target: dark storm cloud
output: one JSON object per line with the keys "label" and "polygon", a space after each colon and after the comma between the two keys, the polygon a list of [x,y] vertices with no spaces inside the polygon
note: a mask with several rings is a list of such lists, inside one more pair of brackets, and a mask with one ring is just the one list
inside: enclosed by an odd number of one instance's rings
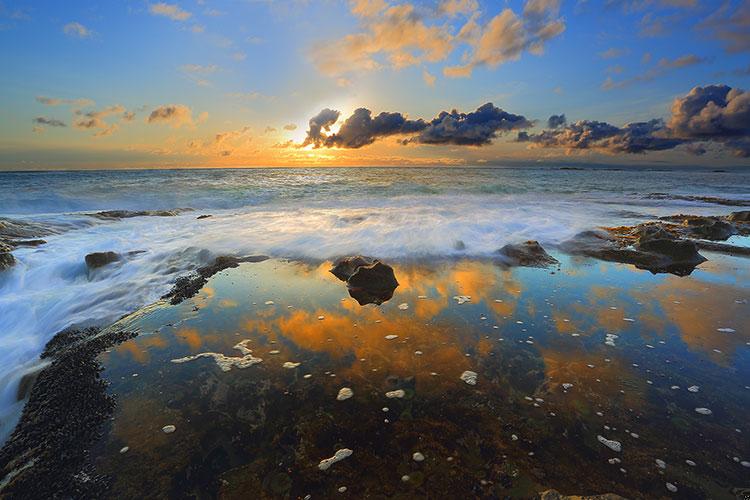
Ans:
{"label": "dark storm cloud", "polygon": [[327,147],[358,148],[371,144],[379,138],[394,135],[411,134],[425,129],[428,125],[422,120],[408,120],[400,113],[382,112],[372,119],[371,111],[365,108],[358,108],[342,125],[339,131],[325,138],[323,145]]}
{"label": "dark storm cloud", "polygon": [[558,115],[551,115],[548,120],[548,128],[554,129],[566,125],[567,121],[565,114]]}
{"label": "dark storm cloud", "polygon": [[428,122],[422,119],[412,120],[397,112],[382,112],[373,118],[370,109],[360,108],[345,120],[338,132],[330,134],[325,134],[338,118],[340,113],[326,108],[319,114],[311,119],[307,136],[301,147],[311,144],[320,147],[358,148],[371,144],[381,138],[396,135],[411,136],[401,140],[402,144],[415,143],[438,145],[464,145],[479,146],[490,144],[498,135],[508,131],[531,127],[533,123],[524,117],[506,112],[488,103],[469,113],[461,113],[455,110],[448,112],[443,111],[435,118]]}
{"label": "dark storm cloud", "polygon": [[64,127],[67,125],[62,121],[57,119],[45,117],[40,116],[33,119],[32,122],[38,125],[44,125],[54,127]]}
{"label": "dark storm cloud", "polygon": [[685,96],[674,100],[670,120],[666,123],[661,119],[632,123],[619,127],[603,122],[583,120],[560,127],[551,127],[557,123],[550,119],[548,129],[536,134],[520,132],[516,141],[531,144],[538,147],[557,147],[569,150],[584,149],[596,149],[612,153],[640,153],[669,150],[685,144],[690,154],[700,155],[706,153],[706,146],[712,143],[728,149],[737,157],[750,157],[750,93],[723,85],[712,85],[704,87],[695,87]]}
{"label": "dark storm cloud", "polygon": [[312,144],[319,147],[326,137],[323,133],[323,131],[329,131],[331,126],[337,121],[340,115],[340,112],[326,108],[309,120],[309,128],[305,139],[301,146],[305,146]]}
{"label": "dark storm cloud", "polygon": [[712,85],[704,87],[695,87],[684,97],[675,100],[672,107],[672,117],[669,124],[674,133],[682,137],[697,138],[721,138],[744,137],[750,136],[750,93],[724,85]]}
{"label": "dark storm cloud", "polygon": [[479,146],[490,144],[500,134],[533,126],[531,121],[522,116],[509,113],[495,106],[490,102],[469,113],[460,113],[454,110],[450,113],[443,111],[437,118],[433,119],[419,135],[408,141],[434,145],[443,144]]}

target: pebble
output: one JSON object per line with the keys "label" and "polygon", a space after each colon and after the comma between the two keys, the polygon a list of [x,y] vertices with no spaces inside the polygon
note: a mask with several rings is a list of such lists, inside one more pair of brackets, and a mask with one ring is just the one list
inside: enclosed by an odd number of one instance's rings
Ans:
{"label": "pebble", "polygon": [[127,446],[124,447],[120,449],[120,451],[121,454],[127,453],[129,451],[129,447]]}
{"label": "pebble", "polygon": [[468,371],[465,371],[461,374],[460,379],[463,380],[466,384],[471,385],[476,385],[477,383],[477,378],[478,376],[476,372],[470,371],[466,370]]}
{"label": "pebble", "polygon": [[750,468],[750,461],[741,461],[740,463],[743,467]]}
{"label": "pebble", "polygon": [[408,482],[410,480],[410,476],[406,475],[403,475],[401,478],[402,482]]}
{"label": "pebble", "polygon": [[166,434],[170,434],[176,431],[176,427],[173,425],[165,425],[162,429],[162,431]]}
{"label": "pebble", "polygon": [[418,350],[413,353],[416,355],[422,355],[423,353],[422,351]]}
{"label": "pebble", "polygon": [[399,390],[390,391],[385,393],[385,397],[393,399],[394,398],[403,398],[405,395],[405,391],[401,389],[397,389]]}
{"label": "pebble", "polygon": [[282,366],[287,369],[293,369],[299,366],[300,366],[301,363],[297,362],[292,362],[286,361]]}
{"label": "pebble", "polygon": [[453,297],[459,305],[471,301],[471,297],[470,296],[462,295],[458,295]]}
{"label": "pebble", "polygon": [[280,353],[280,351],[278,350],[273,350],[269,351],[269,354],[272,355],[276,355]]}
{"label": "pebble", "polygon": [[700,407],[702,408],[695,408],[695,411],[700,414],[705,415],[711,415],[712,413],[713,412],[709,409]]}
{"label": "pebble", "polygon": [[624,321],[629,322],[633,322],[636,321],[632,318],[623,318]]}
{"label": "pebble", "polygon": [[324,320],[325,318],[325,316],[321,315],[316,318],[319,320]]}
{"label": "pebble", "polygon": [[265,305],[274,305],[274,301],[270,300],[266,301],[265,300]]}
{"label": "pebble", "polygon": [[562,386],[563,389],[567,391],[573,387],[573,384],[571,383],[563,383]]}
{"label": "pebble", "polygon": [[687,388],[689,389],[686,389],[690,392],[695,393],[699,392],[699,386],[694,385]]}
{"label": "pebble", "polygon": [[339,390],[336,400],[341,401],[351,398],[354,395],[353,390],[347,387],[344,387]]}
{"label": "pebble", "polygon": [[666,468],[666,464],[663,460],[659,459],[656,459],[655,462],[657,466],[661,469],[665,469]]}
{"label": "pebble", "polygon": [[724,333],[735,333],[735,330],[731,328],[718,328],[717,331]]}
{"label": "pebble", "polygon": [[677,488],[674,484],[667,482],[666,485],[667,490],[668,490],[671,492],[677,492]]}
{"label": "pebble", "polygon": [[305,379],[308,379],[312,377],[312,374],[307,374],[303,375],[304,380]]}
{"label": "pebble", "polygon": [[319,470],[326,470],[330,468],[333,464],[350,456],[354,453],[352,450],[347,448],[343,448],[335,452],[334,456],[326,459],[321,460],[318,466]]}
{"label": "pebble", "polygon": [[600,435],[597,435],[597,440],[604,445],[609,448],[613,451],[617,452],[621,452],[622,446],[620,442],[614,440],[610,440]]}
{"label": "pebble", "polygon": [[425,460],[425,458],[423,454],[419,452],[415,452],[412,457],[414,461],[419,462],[421,462]]}
{"label": "pebble", "polygon": [[690,460],[685,460],[685,463],[690,466],[695,467],[696,465],[696,463],[694,461]]}
{"label": "pebble", "polygon": [[392,340],[398,338],[398,335],[393,335],[394,334],[390,335],[386,335],[384,338],[387,340]]}
{"label": "pebble", "polygon": [[409,307],[410,306],[406,303],[402,303],[398,305],[398,309],[403,310],[407,310]]}
{"label": "pebble", "polygon": [[345,493],[347,491],[347,487],[345,486],[340,486],[337,491],[340,493]]}

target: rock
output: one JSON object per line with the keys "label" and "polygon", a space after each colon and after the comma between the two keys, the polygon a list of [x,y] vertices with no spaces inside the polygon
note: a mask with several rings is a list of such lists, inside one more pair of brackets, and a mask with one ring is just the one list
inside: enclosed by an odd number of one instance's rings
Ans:
{"label": "rock", "polygon": [[727,216],[727,220],[732,221],[730,222],[750,223],[750,210],[741,211],[733,212]]}
{"label": "rock", "polygon": [[4,243],[0,242],[0,271],[12,267],[15,263],[15,259],[11,252],[13,247]]}
{"label": "rock", "polygon": [[629,227],[610,228],[603,231],[585,231],[560,245],[561,250],[574,255],[582,255],[602,260],[630,264],[638,268],[648,270],[654,273],[670,273],[682,276],[689,275],[695,267],[706,260],[698,251],[694,241],[680,239],[672,229],[660,223],[651,223]]}
{"label": "rock", "polygon": [[261,262],[267,260],[269,257],[262,255],[256,256],[238,257],[230,256],[218,256],[211,265],[205,266],[200,268],[192,275],[178,277],[171,291],[160,298],[165,299],[170,299],[170,304],[175,305],[180,303],[186,299],[192,297],[197,294],[210,277],[219,272],[225,269],[238,267],[240,263],[247,262]]}
{"label": "rock", "polygon": [[750,247],[740,246],[723,243],[712,242],[708,241],[695,241],[696,245],[700,250],[713,251],[711,252],[723,253],[728,255],[737,256],[750,257]]}
{"label": "rock", "polygon": [[625,497],[610,493],[595,495],[564,495],[555,490],[547,490],[537,494],[535,499],[542,500],[626,500]]}
{"label": "rock", "polygon": [[605,446],[613,451],[617,452],[621,452],[622,446],[620,442],[614,440],[610,440],[600,435],[597,435],[597,440]]}
{"label": "rock", "polygon": [[330,468],[333,464],[350,456],[353,454],[353,450],[347,448],[343,448],[335,452],[334,456],[326,459],[321,460],[318,466],[319,470],[326,470]]}
{"label": "rock", "polygon": [[695,408],[695,412],[696,412],[702,415],[712,415],[712,411],[710,409],[703,407],[698,407],[700,408]]}
{"label": "rock", "polygon": [[460,375],[460,379],[469,385],[476,385],[477,383],[478,375],[476,372],[470,371],[465,371]]}
{"label": "rock", "polygon": [[336,399],[339,401],[343,401],[353,397],[354,393],[353,393],[352,389],[351,389],[347,387],[342,387],[339,391]]}
{"label": "rock", "polygon": [[680,214],[674,216],[662,217],[659,219],[677,223],[680,226],[675,229],[685,236],[713,240],[725,240],[738,232],[735,226],[717,217],[685,215]]}
{"label": "rock", "polygon": [[111,210],[85,214],[85,215],[102,219],[117,219],[139,217],[143,216],[164,217],[169,217],[176,216],[183,212],[192,210],[187,208],[179,208],[172,210],[142,210],[138,211],[126,210]]}
{"label": "rock", "polygon": [[396,398],[400,399],[404,397],[405,395],[405,391],[401,389],[397,389],[399,390],[389,391],[385,393],[386,398],[392,399]]}
{"label": "rock", "polygon": [[115,252],[110,251],[106,252],[97,252],[91,253],[85,256],[85,261],[89,269],[93,269],[105,266],[109,264],[120,260],[121,256]]}
{"label": "rock", "polygon": [[346,281],[356,272],[359,267],[364,266],[372,265],[375,261],[366,257],[360,256],[354,256],[340,259],[330,271],[333,274],[342,281]]}
{"label": "rock", "polygon": [[171,425],[164,425],[166,426],[162,427],[162,431],[166,434],[170,434],[175,432],[176,431],[176,427],[175,426],[170,424]]}
{"label": "rock", "polygon": [[419,452],[415,452],[412,457],[414,461],[419,462],[421,462],[425,460],[425,458],[423,454]]}
{"label": "rock", "polygon": [[201,220],[213,217],[211,214],[203,214],[205,215],[200,215],[197,217],[196,218],[197,220]]}
{"label": "rock", "polygon": [[342,281],[346,281],[349,293],[360,305],[373,304],[379,305],[392,298],[394,290],[399,285],[392,268],[376,259],[371,259],[360,255],[339,260],[330,272]]}
{"label": "rock", "polygon": [[36,247],[47,243],[47,241],[42,239],[29,239],[27,240],[9,240],[5,243],[13,248],[24,247]]}
{"label": "rock", "polygon": [[559,262],[547,253],[537,241],[531,240],[522,243],[514,244],[508,244],[497,251],[504,263],[510,266],[537,267],[546,267],[553,264],[557,264]]}

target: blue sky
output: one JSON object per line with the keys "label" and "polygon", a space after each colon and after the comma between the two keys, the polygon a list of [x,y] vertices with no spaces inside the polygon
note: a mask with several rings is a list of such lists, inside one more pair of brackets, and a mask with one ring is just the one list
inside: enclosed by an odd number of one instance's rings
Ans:
{"label": "blue sky", "polygon": [[[68,168],[365,164],[497,164],[525,162],[659,163],[749,165],[750,104],[744,90],[750,86],[750,1],[653,0],[567,1],[545,0],[509,1],[444,0],[440,2],[255,0],[65,2],[0,0],[0,89],[0,168]],[[340,112],[318,138],[309,136],[309,121],[325,108]],[[338,130],[358,107],[370,109],[373,117],[384,110],[390,113],[381,125],[360,113],[347,129]],[[551,114],[565,114],[565,124],[544,132]],[[695,123],[707,106],[720,112],[707,123]],[[663,119],[663,123],[628,129],[626,123]],[[471,114],[484,103],[493,103],[496,113]],[[686,97],[697,86],[693,100],[703,107],[693,110]],[[459,113],[437,121],[441,110]],[[415,122],[409,131],[393,121]]]}

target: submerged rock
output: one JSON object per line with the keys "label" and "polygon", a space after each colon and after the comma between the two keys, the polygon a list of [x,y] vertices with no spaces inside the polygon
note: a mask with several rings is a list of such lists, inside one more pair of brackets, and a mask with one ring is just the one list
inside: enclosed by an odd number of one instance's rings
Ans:
{"label": "submerged rock", "polygon": [[604,437],[600,435],[597,435],[597,440],[605,446],[613,451],[617,452],[621,452],[622,448],[621,443],[615,440],[611,440]]}
{"label": "submerged rock", "polygon": [[118,261],[122,258],[118,253],[111,251],[105,252],[96,252],[85,255],[85,261],[89,269],[93,269],[106,266],[107,265]]}
{"label": "submerged rock", "polygon": [[469,385],[477,385],[478,375],[476,372],[470,371],[466,370],[468,371],[464,371],[460,376],[460,379]]}
{"label": "submerged rock", "polygon": [[341,280],[346,282],[350,294],[360,305],[373,304],[379,305],[391,299],[394,291],[399,285],[392,268],[376,259],[360,256],[354,256],[339,260],[330,271],[334,275]]}
{"label": "submerged rock", "polygon": [[537,267],[546,267],[550,265],[559,263],[556,259],[549,255],[537,241],[533,240],[529,240],[522,243],[514,244],[508,244],[503,247],[497,252],[504,263],[510,266]]}

